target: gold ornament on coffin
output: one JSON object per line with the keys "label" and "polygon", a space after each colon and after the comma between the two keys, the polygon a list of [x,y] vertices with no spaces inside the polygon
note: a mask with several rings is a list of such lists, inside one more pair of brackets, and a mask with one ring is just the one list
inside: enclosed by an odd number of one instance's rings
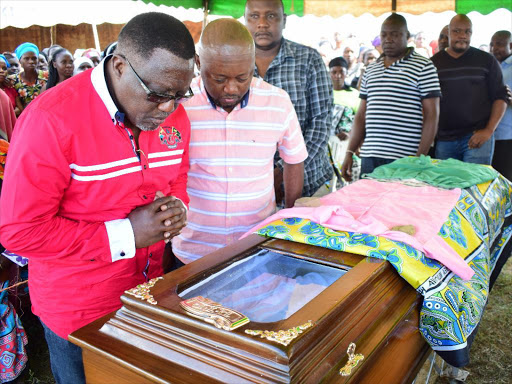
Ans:
{"label": "gold ornament on coffin", "polygon": [[356,367],[360,361],[364,360],[364,356],[361,354],[355,354],[355,350],[356,346],[355,343],[350,343],[348,348],[347,350],[348,360],[344,367],[340,369],[339,373],[343,376],[348,376],[352,373],[352,369]]}
{"label": "gold ornament on coffin", "polygon": [[150,293],[150,289],[155,285],[158,280],[163,279],[163,277],[158,277],[152,279],[147,282],[138,285],[134,288],[125,291],[126,294],[132,295],[143,300],[145,300],[149,303],[153,305],[157,305],[157,302]]}
{"label": "gold ornament on coffin", "polygon": [[310,320],[307,322],[299,326],[286,330],[273,331],[251,330],[245,330],[245,333],[254,336],[259,336],[262,338],[266,338],[267,340],[276,342],[286,346],[292,342],[296,338],[307,329],[313,326],[313,322]]}
{"label": "gold ornament on coffin", "polygon": [[241,313],[230,308],[225,307],[220,304],[202,296],[198,296],[180,302],[180,307],[184,309],[188,315],[201,319],[206,322],[212,324],[218,328],[223,329],[227,331],[231,331],[250,322],[246,316]]}

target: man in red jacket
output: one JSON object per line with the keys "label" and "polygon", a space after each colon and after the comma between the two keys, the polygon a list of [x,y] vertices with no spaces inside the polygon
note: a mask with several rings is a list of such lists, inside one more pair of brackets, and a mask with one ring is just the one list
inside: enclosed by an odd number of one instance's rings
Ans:
{"label": "man in red jacket", "polygon": [[134,17],[120,32],[116,52],[106,58],[94,69],[80,74],[43,94],[28,107],[18,121],[9,154],[0,205],[0,241],[7,249],[29,258],[29,285],[33,310],[43,324],[50,351],[52,370],[58,383],[85,383],[81,349],[67,341],[68,334],[121,306],[120,297],[124,291],[161,274],[164,240],[168,241],[185,226],[188,200],[186,191],[190,124],[181,103],[191,96],[189,86],[193,75],[194,43],[186,27],[177,19],[161,13],[148,13]]}

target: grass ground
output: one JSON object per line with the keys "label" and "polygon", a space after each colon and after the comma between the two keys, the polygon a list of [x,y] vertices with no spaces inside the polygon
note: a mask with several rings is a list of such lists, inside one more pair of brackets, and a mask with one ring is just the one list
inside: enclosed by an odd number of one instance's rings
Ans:
{"label": "grass ground", "polygon": [[[512,258],[510,258],[502,270],[493,288],[477,334],[471,349],[471,363],[463,369],[471,372],[466,381],[467,384],[512,384],[512,335],[510,323],[512,319]],[[448,383],[448,380],[437,379],[436,384]]]}
{"label": "grass ground", "polygon": [[[465,383],[469,384],[512,384],[512,338],[510,322],[512,318],[512,257],[504,267],[494,286],[478,332],[471,349],[471,363],[465,369],[471,372]],[[27,347],[29,358],[29,365],[17,383],[30,384],[54,384],[55,382],[51,373],[48,352],[44,338],[43,330],[37,318],[28,311],[22,315],[21,319],[29,338],[29,343]],[[436,378],[434,384],[448,384],[448,379]]]}

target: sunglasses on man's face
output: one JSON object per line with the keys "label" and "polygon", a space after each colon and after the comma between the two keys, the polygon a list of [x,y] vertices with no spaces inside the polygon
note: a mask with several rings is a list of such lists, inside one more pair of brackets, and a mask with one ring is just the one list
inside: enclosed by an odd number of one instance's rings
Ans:
{"label": "sunglasses on man's face", "polygon": [[144,90],[146,94],[146,100],[156,103],[161,104],[169,102],[171,100],[173,100],[175,104],[180,104],[186,101],[190,98],[194,96],[194,95],[190,87],[186,95],[172,95],[160,93],[150,90],[148,86],[144,82],[137,73],[127,58],[123,56],[122,57],[126,60],[139,82],[141,86]]}

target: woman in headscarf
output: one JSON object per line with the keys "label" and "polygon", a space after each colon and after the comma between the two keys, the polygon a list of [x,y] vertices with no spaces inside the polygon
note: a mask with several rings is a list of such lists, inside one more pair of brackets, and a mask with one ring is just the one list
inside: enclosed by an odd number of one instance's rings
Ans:
{"label": "woman in headscarf", "polygon": [[91,60],[86,57],[78,57],[74,62],[74,75],[75,75],[84,71],[88,69],[94,68],[94,64]]}
{"label": "woman in headscarf", "polygon": [[8,70],[10,65],[7,59],[4,55],[0,55],[0,89],[5,92],[9,99],[17,116],[20,112],[19,107],[21,104],[18,94],[15,89],[11,86],[9,81],[5,81],[8,75]]}
{"label": "woman in headscarf", "polygon": [[21,66],[24,70],[16,75],[14,79],[14,88],[17,91],[21,101],[21,110],[23,110],[36,96],[40,94],[42,87],[47,83],[47,73],[41,71],[37,71],[37,67],[39,54],[39,49],[34,43],[27,42],[18,46],[15,52],[20,61]]}
{"label": "woman in headscarf", "polygon": [[60,48],[53,52],[48,66],[49,70],[49,74],[48,81],[46,85],[42,91],[49,89],[57,85],[73,76],[74,67],[72,54],[68,50],[64,48]]}
{"label": "woman in headscarf", "polygon": [[10,76],[19,73],[20,69],[20,64],[18,59],[13,53],[9,52],[4,52],[3,54],[5,58],[6,58],[9,65],[8,70],[8,75]]}
{"label": "woman in headscarf", "polygon": [[98,65],[101,60],[101,57],[99,52],[92,48],[89,48],[83,52],[82,57],[84,57],[89,58],[93,63],[95,68]]}

